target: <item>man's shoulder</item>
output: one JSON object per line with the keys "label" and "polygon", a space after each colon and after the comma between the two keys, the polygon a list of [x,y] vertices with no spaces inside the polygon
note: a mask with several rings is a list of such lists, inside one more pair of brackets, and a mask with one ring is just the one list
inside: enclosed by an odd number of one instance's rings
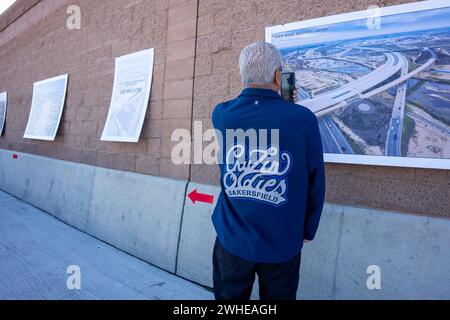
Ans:
{"label": "man's shoulder", "polygon": [[221,116],[222,113],[226,110],[230,103],[231,103],[237,99],[232,99],[234,100],[230,100],[221,102],[214,106],[212,114],[212,116],[213,122],[216,117]]}
{"label": "man's shoulder", "polygon": [[224,101],[219,103],[214,106],[213,113],[218,111],[222,111],[229,103],[231,101]]}

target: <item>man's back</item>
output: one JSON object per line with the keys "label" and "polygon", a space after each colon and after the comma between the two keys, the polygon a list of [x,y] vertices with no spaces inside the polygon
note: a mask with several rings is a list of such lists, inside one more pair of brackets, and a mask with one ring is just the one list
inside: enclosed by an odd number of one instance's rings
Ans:
{"label": "man's back", "polygon": [[[303,107],[286,102],[275,91],[268,89],[245,89],[237,99],[219,104],[213,112],[213,123],[215,128],[221,132],[225,142],[222,149],[224,163],[220,165],[222,192],[217,204],[212,218],[220,242],[227,251],[243,259],[256,262],[277,263],[286,261],[298,254],[302,247],[304,239],[312,240],[317,229],[323,204],[324,192],[324,177],[322,147],[316,118],[311,111]],[[229,129],[246,134],[246,138],[239,143],[234,136],[226,138]],[[258,140],[257,145],[251,145],[252,132],[256,134]],[[233,161],[239,154],[244,156],[238,161]],[[271,158],[276,153],[277,158]]]}

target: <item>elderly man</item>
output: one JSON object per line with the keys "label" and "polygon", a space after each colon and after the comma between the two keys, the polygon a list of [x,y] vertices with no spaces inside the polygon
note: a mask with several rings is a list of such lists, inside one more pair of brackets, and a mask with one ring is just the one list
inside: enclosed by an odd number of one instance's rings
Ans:
{"label": "elderly man", "polygon": [[[218,104],[212,114],[213,126],[226,138],[221,149],[223,162],[219,163],[222,190],[212,217],[217,236],[213,254],[213,276],[215,297],[219,300],[249,300],[256,274],[258,275],[260,300],[295,300],[298,286],[302,244],[314,239],[323,207],[325,183],[322,146],[316,117],[309,109],[286,101],[280,97],[282,65],[279,51],[272,45],[264,42],[255,42],[243,49],[240,56],[240,71],[244,89],[236,99]],[[257,132],[257,143],[250,143]]]}

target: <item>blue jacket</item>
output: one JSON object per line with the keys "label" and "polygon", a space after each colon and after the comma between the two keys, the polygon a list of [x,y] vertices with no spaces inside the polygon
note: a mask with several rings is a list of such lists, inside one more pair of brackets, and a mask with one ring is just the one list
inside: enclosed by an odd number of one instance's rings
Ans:
{"label": "blue jacket", "polygon": [[[215,107],[212,117],[214,127],[223,137],[219,155],[224,162],[219,164],[220,170],[221,192],[212,216],[212,220],[219,240],[223,247],[232,254],[246,260],[265,263],[281,263],[289,260],[301,251],[304,239],[312,240],[317,230],[324,202],[325,181],[322,144],[317,119],[313,113],[307,108],[284,101],[278,93],[272,90],[246,88],[236,99],[221,103]],[[246,139],[235,138],[228,129],[239,129],[248,134]],[[251,132],[259,133],[257,145],[250,142],[252,136]],[[271,157],[275,149],[276,156]]]}

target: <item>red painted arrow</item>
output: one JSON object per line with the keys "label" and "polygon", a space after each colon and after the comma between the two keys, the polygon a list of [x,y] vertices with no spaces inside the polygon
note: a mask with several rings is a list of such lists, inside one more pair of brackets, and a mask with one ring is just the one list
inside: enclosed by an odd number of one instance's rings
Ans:
{"label": "red painted arrow", "polygon": [[212,195],[205,194],[199,193],[198,194],[197,189],[194,190],[188,194],[188,196],[193,203],[195,204],[196,201],[201,202],[203,202],[211,204],[214,202],[214,196]]}

